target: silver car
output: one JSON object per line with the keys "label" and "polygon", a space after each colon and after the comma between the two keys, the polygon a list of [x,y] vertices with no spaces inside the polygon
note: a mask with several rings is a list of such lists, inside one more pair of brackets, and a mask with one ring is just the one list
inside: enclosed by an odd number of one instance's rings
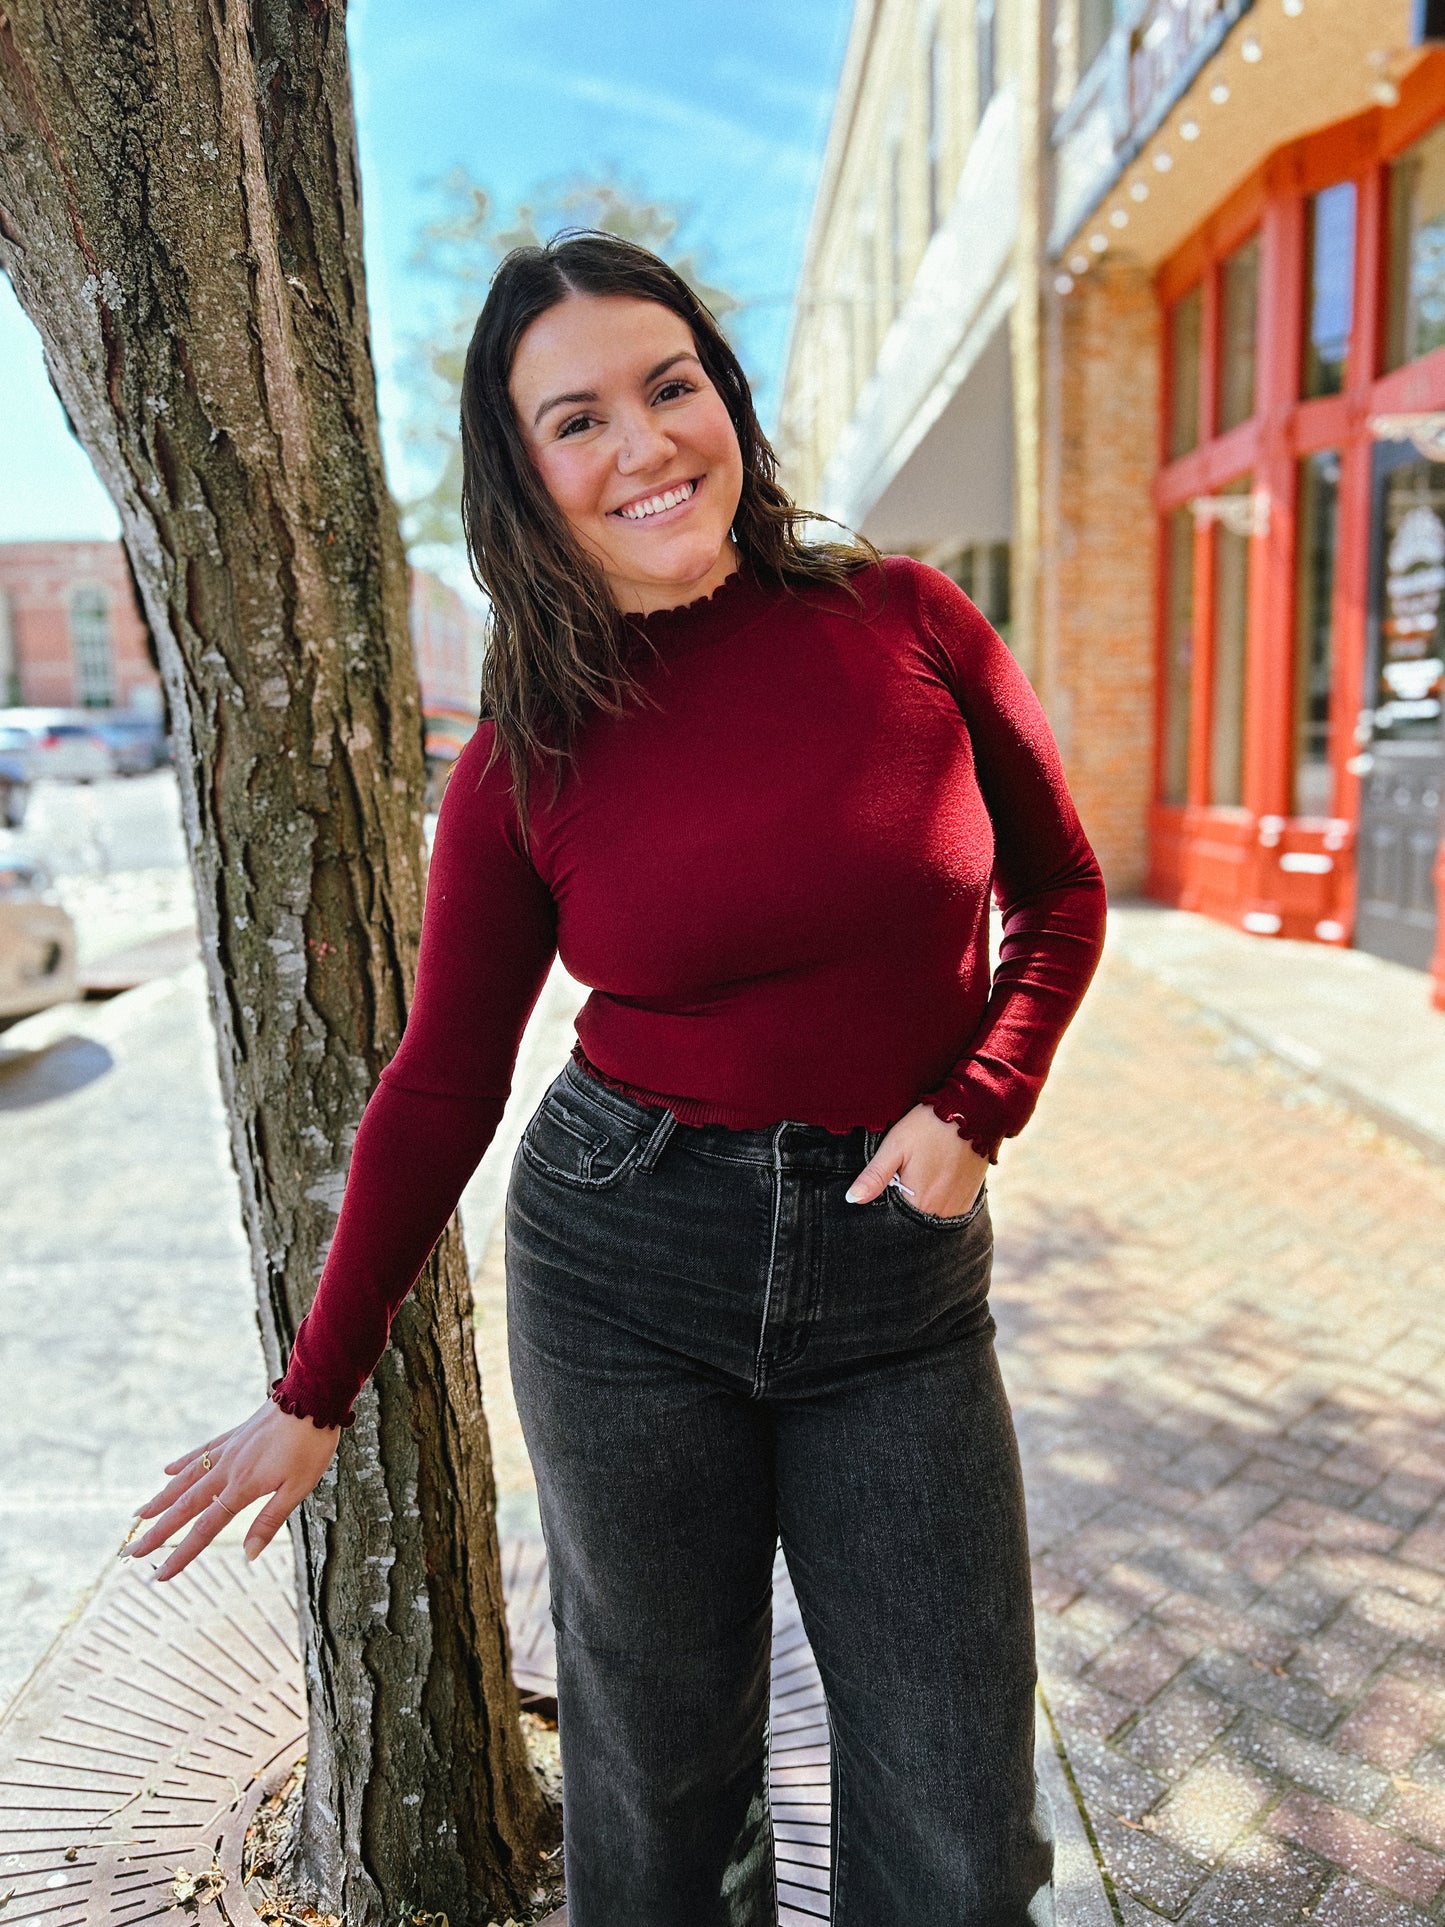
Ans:
{"label": "silver car", "polygon": [[114,753],[95,727],[74,722],[55,722],[32,732],[31,765],[35,776],[86,783],[113,775],[115,771]]}
{"label": "silver car", "polygon": [[49,874],[35,858],[17,853],[0,854],[0,1027],[58,1002],[74,1000],[81,995],[77,964],[76,930],[71,917],[53,897]]}

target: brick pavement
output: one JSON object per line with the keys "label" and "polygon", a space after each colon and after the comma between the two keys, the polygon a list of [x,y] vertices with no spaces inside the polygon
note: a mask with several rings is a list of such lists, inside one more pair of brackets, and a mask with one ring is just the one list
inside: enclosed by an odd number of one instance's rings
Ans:
{"label": "brick pavement", "polygon": [[993,1187],[998,1243],[995,1301],[1029,1482],[1043,1681],[1128,1927],[1164,1918],[1209,1926],[1315,1921],[1323,1927],[1414,1927],[1445,1919],[1445,1310],[1445,1173],[1218,1026],[1183,998],[1111,955],[1062,1054],[1037,1120],[1006,1153]]}

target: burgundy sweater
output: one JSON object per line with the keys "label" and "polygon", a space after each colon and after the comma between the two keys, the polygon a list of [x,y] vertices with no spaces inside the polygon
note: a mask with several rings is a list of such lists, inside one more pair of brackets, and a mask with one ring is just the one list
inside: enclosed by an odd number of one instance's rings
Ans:
{"label": "burgundy sweater", "polygon": [[[843,591],[777,592],[738,572],[707,600],[637,620],[636,668],[650,701],[589,720],[555,802],[547,776],[535,785],[529,848],[520,835],[505,758],[481,775],[494,734],[485,723],[457,762],[439,812],[414,998],[403,1041],[364,1113],[324,1274],[274,1395],[286,1411],[341,1425],[387,1342],[390,1321],[450,1218],[503,1113],[522,1032],[555,956],[592,992],[577,1019],[578,1060],[605,1081],[690,1123],[752,1128],[792,1119],[838,1131],[889,1126],[922,1098],[989,1157],[1030,1118],[1055,1049],[1093,974],[1103,937],[1104,891],[1039,704],[1007,648],[957,586],[929,567],[898,557],[859,578],[863,611]],[[987,928],[991,885],[1002,915],[1002,956],[991,983]]]}

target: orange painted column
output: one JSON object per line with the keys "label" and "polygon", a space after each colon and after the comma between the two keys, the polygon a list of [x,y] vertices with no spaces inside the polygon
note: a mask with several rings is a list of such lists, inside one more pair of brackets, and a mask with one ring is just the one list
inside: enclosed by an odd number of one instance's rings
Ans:
{"label": "orange painted column", "polygon": [[1260,430],[1254,488],[1268,503],[1268,527],[1255,536],[1251,564],[1245,715],[1246,720],[1244,802],[1256,819],[1256,848],[1244,874],[1249,898],[1239,909],[1259,919],[1256,929],[1278,910],[1277,850],[1291,801],[1291,700],[1294,650],[1293,625],[1297,475],[1290,430],[1291,415],[1299,394],[1302,344],[1304,205],[1298,195],[1268,200],[1263,224],[1256,412]]}

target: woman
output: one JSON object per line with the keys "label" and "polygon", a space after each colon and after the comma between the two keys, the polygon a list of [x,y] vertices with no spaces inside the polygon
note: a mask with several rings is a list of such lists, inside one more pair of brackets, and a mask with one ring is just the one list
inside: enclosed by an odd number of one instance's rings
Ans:
{"label": "woman", "polygon": [[[922,564],[803,540],[735,357],[687,287],[656,257],[610,236],[577,233],[509,256],[498,270],[470,347],[463,392],[464,509],[473,564],[495,610],[481,729],[457,765],[440,813],[414,1004],[404,1040],[365,1113],[326,1270],[272,1400],[241,1427],[175,1467],[136,1554],[199,1521],[161,1571],[170,1577],[233,1512],[271,1493],[247,1538],[254,1554],[323,1473],[389,1326],[501,1117],[522,1029],[556,953],[589,986],[574,1053],[530,1121],[513,1167],[506,1217],[510,1341],[517,1401],[537,1477],[556,1619],[570,1917],[574,1927],[752,1927],[775,1919],[767,1756],[770,1571],[780,1535],[827,1694],[835,1774],[833,1914],[840,1927],[1001,1927],[1052,1920],[1049,1834],[1032,1769],[1034,1657],[1022,1487],[987,1302],[992,1242],[983,1179],[1001,1139],[1021,1128],[1097,961],[1103,890],[1040,709],[1007,650],[958,588]],[[989,887],[1003,907],[1003,953],[989,984]]]}

